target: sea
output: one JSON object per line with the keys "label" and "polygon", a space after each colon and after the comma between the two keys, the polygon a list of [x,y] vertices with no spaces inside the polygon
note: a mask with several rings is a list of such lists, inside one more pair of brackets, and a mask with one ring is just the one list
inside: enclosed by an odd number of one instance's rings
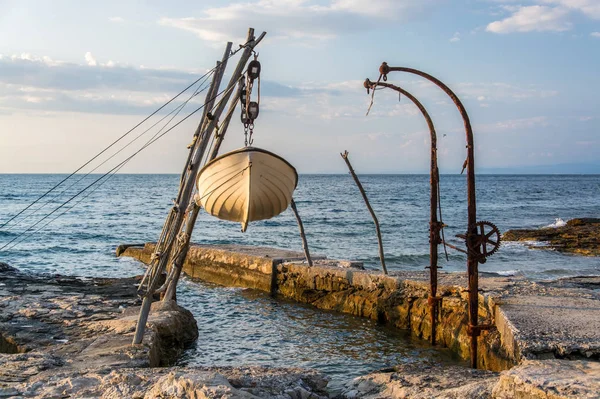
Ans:
{"label": "sea", "polygon": [[[118,174],[107,180],[98,175],[75,175],[8,223],[3,225],[67,176],[56,174],[0,174],[0,260],[27,272],[106,277],[132,276],[143,273],[143,267],[135,260],[115,257],[115,248],[122,243],[142,243],[156,240],[177,192],[179,175]],[[185,279],[179,287],[178,300],[193,312],[199,324],[200,337],[196,345],[186,352],[180,364],[229,366],[243,364],[315,368],[330,376],[332,390],[338,389],[345,379],[397,364],[420,361],[461,363],[449,353],[375,322],[319,310],[247,289],[229,288]],[[600,175],[477,175],[477,219],[492,222],[503,232],[509,229],[559,226],[569,219],[579,217],[600,217]],[[380,270],[376,232],[373,221],[351,176],[345,175],[300,175],[295,198],[305,229],[311,253],[333,258],[363,261],[367,269]],[[423,271],[429,260],[429,175],[359,175],[381,226],[386,263],[389,270]],[[480,267],[480,271],[504,276],[522,275],[535,281],[578,275],[600,275],[600,258],[575,256],[529,247],[535,243],[503,242],[498,252]],[[203,212],[197,221],[192,241],[206,244],[242,244],[301,250],[301,242],[295,218],[289,209],[271,220],[252,223],[244,234],[239,224],[219,220]],[[455,235],[465,233],[467,228],[466,175],[442,175],[440,181],[441,207],[447,242],[464,248],[464,241]],[[440,264],[446,272],[466,271],[466,255],[449,248],[447,260],[440,246]],[[84,188],[91,185],[90,189],[78,194]]]}

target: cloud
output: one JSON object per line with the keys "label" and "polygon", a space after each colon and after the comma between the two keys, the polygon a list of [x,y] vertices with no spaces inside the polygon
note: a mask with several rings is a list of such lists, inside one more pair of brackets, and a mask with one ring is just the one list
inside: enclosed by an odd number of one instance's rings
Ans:
{"label": "cloud", "polygon": [[580,12],[590,18],[600,20],[600,2],[597,0],[542,0],[542,2],[552,4],[556,4],[563,7],[576,11]]}
{"label": "cloud", "polygon": [[600,38],[600,32],[592,32],[590,35],[593,37],[598,38]]}
{"label": "cloud", "polygon": [[[193,72],[183,70],[137,67],[112,62],[102,63],[89,52],[84,55],[85,64],[79,64],[57,61],[45,56],[39,57],[26,53],[9,57],[0,55],[0,104],[1,108],[124,114],[142,114],[152,112],[178,92],[200,77],[203,71]],[[299,114],[294,107],[309,103],[305,113],[325,118],[354,115],[357,110],[347,106],[338,106],[331,98],[340,96],[351,91],[362,94],[362,83],[357,81],[325,84],[310,84],[294,87],[267,80],[261,80],[261,92],[265,109],[278,107],[268,103],[288,104],[288,109]],[[193,102],[200,104],[205,95],[199,95]]]}
{"label": "cloud", "polygon": [[113,17],[110,17],[109,20],[111,22],[117,23],[121,23],[125,22],[124,18],[117,16]]}
{"label": "cloud", "polygon": [[147,92],[170,92],[182,89],[198,77],[198,74],[183,70],[146,68],[123,65],[110,61],[105,64],[99,62],[89,52],[85,54],[86,65],[56,61],[48,57],[36,57],[26,53],[9,57],[0,57],[0,83],[45,89],[78,90],[106,89],[111,90],[125,90]]}
{"label": "cloud", "polygon": [[548,31],[553,31],[558,32],[570,30],[573,24],[568,20],[569,9],[561,7],[550,7],[538,5],[530,6],[504,7],[512,11],[512,15],[502,20],[493,22],[487,25],[486,31],[501,34],[516,32],[530,32],[535,31],[539,32]]}
{"label": "cloud", "polygon": [[91,66],[97,66],[97,62],[95,58],[92,56],[91,52],[87,52],[85,55],[85,59],[88,65]]}
{"label": "cloud", "polygon": [[309,0],[257,0],[259,1],[233,3],[226,6],[205,9],[200,17],[173,18],[165,17],[159,19],[158,24],[192,32],[204,41],[222,43],[233,37],[242,42],[245,32],[237,29],[235,27],[257,26],[269,32],[269,38],[297,40],[324,40],[343,35],[374,29],[384,23],[398,23],[425,11],[438,0],[371,0],[368,5],[361,0],[331,0],[324,5],[320,2]]}
{"label": "cloud", "polygon": [[548,118],[544,116],[537,116],[535,117],[514,119],[499,121],[494,123],[475,126],[475,130],[482,133],[500,132],[509,131],[528,130],[537,127],[545,127],[549,126]]}
{"label": "cloud", "polygon": [[559,92],[555,90],[542,89],[532,85],[527,86],[510,84],[501,82],[485,83],[476,83],[464,82],[456,85],[456,92],[464,99],[476,98],[478,102],[501,101],[522,101],[532,99],[540,99],[549,98],[557,96]]}
{"label": "cloud", "polygon": [[461,36],[459,32],[455,32],[453,36],[448,40],[452,43],[459,42],[461,39],[460,35]]}

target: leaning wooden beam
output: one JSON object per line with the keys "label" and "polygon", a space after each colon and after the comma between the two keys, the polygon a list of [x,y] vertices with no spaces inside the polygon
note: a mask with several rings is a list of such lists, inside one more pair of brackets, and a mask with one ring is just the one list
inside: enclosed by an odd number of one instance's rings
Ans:
{"label": "leaning wooden beam", "polygon": [[303,224],[297,209],[294,199],[292,197],[291,204],[291,208],[296,218],[299,228],[300,234],[302,241],[302,245],[307,262],[309,266],[313,266],[312,258],[311,258],[307,241],[305,233]]}
{"label": "leaning wooden beam", "polygon": [[225,134],[227,130],[232,117],[236,109],[237,105],[239,101],[239,93],[231,102],[226,116],[219,129],[218,135],[215,140],[214,146],[210,155],[209,160],[215,159],[217,156],[221,145],[224,139]]}
{"label": "leaning wooden beam", "polygon": [[[173,263],[171,269],[170,277],[166,283],[166,291],[162,301],[172,300],[175,297],[176,289],[181,273],[189,248],[191,238],[197,217],[201,208],[200,205],[193,201],[186,217],[185,224],[185,231],[182,235],[179,244],[178,254]],[[239,100],[239,93],[236,94],[230,105],[229,111],[224,122],[218,132],[218,137],[215,138],[215,147],[206,162],[208,162],[216,157],[221,143],[227,131],[228,125],[236,105]],[[207,141],[213,135],[208,134]]]}
{"label": "leaning wooden beam", "polygon": [[[160,277],[165,270],[167,265],[171,260],[174,244],[177,240],[181,228],[194,186],[194,177],[197,172],[202,154],[198,150],[201,144],[198,140],[199,132],[206,121],[201,121],[199,126],[195,133],[190,149],[190,154],[183,172],[176,202],[171,210],[161,234],[161,245],[157,247],[149,268],[147,287],[139,314],[133,341],[134,346],[142,342],[154,294],[160,281]],[[228,43],[223,59],[216,71],[209,92],[217,93],[220,85],[220,79],[223,75],[222,69],[226,68],[227,61],[230,55],[231,43]],[[206,99],[209,103],[215,96]]]}
{"label": "leaning wooden beam", "polygon": [[[241,56],[237,66],[222,97],[215,110],[210,123],[200,137],[200,141],[196,153],[191,180],[193,185],[200,167],[200,162],[206,150],[213,133],[217,127],[218,121],[228,102],[235,88],[242,76],[244,68],[250,57],[254,48],[265,36],[267,32],[263,32],[258,38],[254,38],[254,31],[251,27],[248,34],[248,43]],[[178,256],[173,258],[171,278],[166,289],[167,289],[163,300],[169,300],[173,298],[175,293],[180,273],[188,250],[189,240],[193,231],[194,222],[190,224],[191,228],[186,242],[185,238],[180,240],[181,244],[177,251]],[[199,206],[191,209],[189,216],[195,220],[200,208]],[[180,253],[185,255],[179,258]],[[240,96],[238,91],[235,96]],[[185,246],[182,249],[181,245]]]}
{"label": "leaning wooden beam", "polygon": [[370,204],[368,198],[364,189],[358,177],[353,169],[348,157],[349,153],[346,151],[340,154],[346,163],[351,174],[358,188],[373,219],[376,229],[378,241],[379,249],[379,254],[382,266],[383,271],[387,276],[388,272],[385,264],[384,249],[383,251],[382,237],[379,223],[375,213]]}
{"label": "leaning wooden beam", "polygon": [[181,274],[183,264],[185,261],[189,248],[194,226],[199,213],[200,207],[195,201],[192,200],[185,223],[185,230],[181,236],[179,252],[173,263],[171,273],[171,278],[167,286],[163,301],[168,301],[174,299],[176,291],[176,287]]}

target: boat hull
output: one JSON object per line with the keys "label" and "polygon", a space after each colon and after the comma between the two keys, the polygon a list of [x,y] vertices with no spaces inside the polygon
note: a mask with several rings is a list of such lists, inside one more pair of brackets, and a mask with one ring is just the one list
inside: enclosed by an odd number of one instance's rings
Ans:
{"label": "boat hull", "polygon": [[246,147],[225,154],[215,159],[204,166],[198,174],[197,181],[198,192],[197,201],[208,213],[220,219],[242,223],[242,231],[246,230],[249,222],[268,219],[280,214],[290,205],[293,193],[297,185],[298,176],[294,167],[278,155],[262,149],[253,147]]}

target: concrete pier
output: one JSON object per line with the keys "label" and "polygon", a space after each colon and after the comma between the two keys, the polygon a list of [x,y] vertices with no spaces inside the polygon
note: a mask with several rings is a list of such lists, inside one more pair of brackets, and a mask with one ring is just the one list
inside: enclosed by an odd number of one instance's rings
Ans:
{"label": "concrete pier", "polygon": [[[349,384],[342,397],[355,398],[390,397],[541,398],[600,398],[600,277],[576,277],[543,282],[534,282],[518,276],[507,277],[480,273],[479,317],[493,326],[489,331],[483,331],[479,339],[478,367],[492,374],[478,374],[461,367],[447,370],[440,366],[419,366],[378,372],[358,378]],[[183,269],[189,277],[223,285],[257,289],[324,309],[370,318],[410,331],[414,336],[429,340],[431,332],[430,318],[428,273],[423,272],[395,272],[388,276],[375,271],[361,270],[360,265],[352,262],[321,259],[311,267],[304,263],[302,253],[259,247],[193,245]],[[466,360],[469,356],[469,349],[466,279],[465,273],[440,273],[438,294],[442,296],[437,332],[437,342]],[[149,243],[142,246],[121,247],[119,252],[147,263],[155,245]],[[433,368],[441,373],[434,384],[430,382]]]}
{"label": "concrete pier", "polygon": [[[386,276],[378,272],[340,266],[338,261],[320,259],[312,268],[302,263],[302,253],[266,248],[228,245],[218,246],[193,245],[183,269],[189,277],[224,285],[258,289],[321,308],[373,319],[409,330],[417,337],[429,340],[431,331],[428,301],[428,282],[426,273],[402,272]],[[554,358],[586,358],[598,359],[600,355],[600,279],[570,279],[544,283],[535,283],[520,277],[483,276],[481,277],[480,314],[481,320],[490,322],[495,328],[482,333],[480,339],[479,368],[496,371],[507,370],[525,359]],[[467,328],[466,276],[460,273],[442,273],[439,281],[442,300],[437,337],[439,343],[466,359],[469,355]],[[150,242],[142,247],[130,247],[122,250],[123,254],[147,262],[154,246]]]}

